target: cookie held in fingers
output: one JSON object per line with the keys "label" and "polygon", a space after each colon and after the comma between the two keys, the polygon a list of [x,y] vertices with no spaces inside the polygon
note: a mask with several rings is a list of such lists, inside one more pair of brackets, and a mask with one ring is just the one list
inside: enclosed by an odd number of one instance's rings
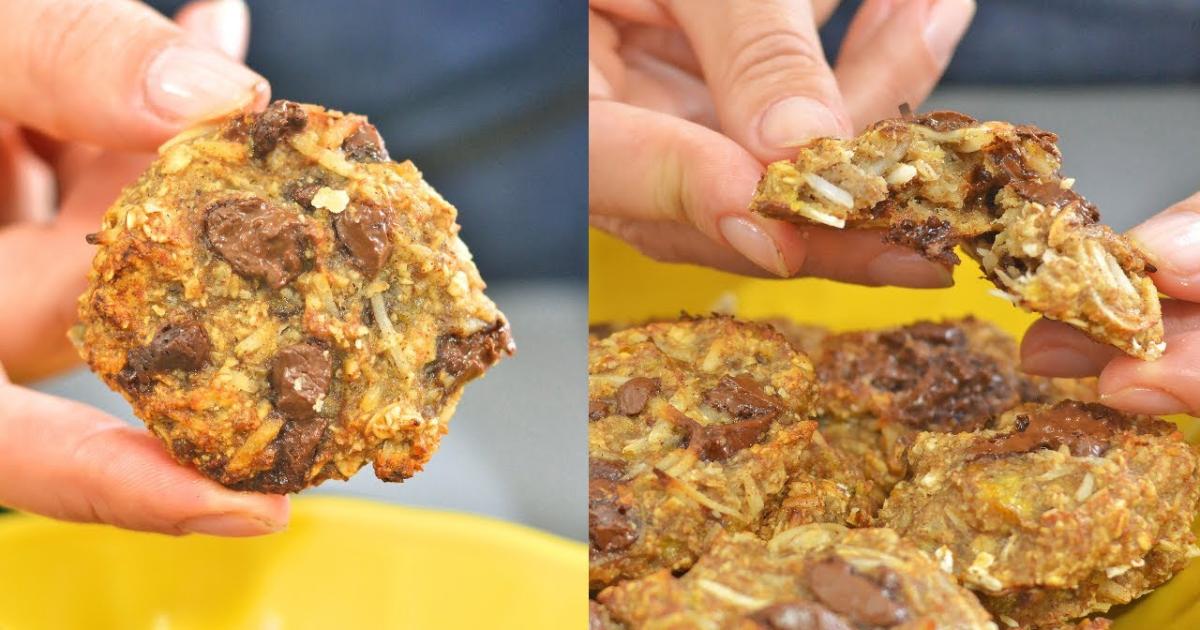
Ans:
{"label": "cookie held in fingers", "polygon": [[230,488],[277,493],[294,492],[329,479],[346,479],[369,463],[381,479],[399,481],[415,474],[435,451],[465,385],[514,349],[505,318],[483,293],[484,285],[459,235],[455,209],[434,191],[410,162],[392,163],[377,132],[364,117],[278,100],[261,113],[239,114],[186,131],[162,146],[154,163],[106,212],[100,231],[88,237],[98,248],[72,337],[93,371],[130,401],[135,412],[178,459]]}
{"label": "cookie held in fingers", "polygon": [[770,164],[755,193],[751,210],[769,217],[798,223],[883,230],[885,241],[911,247],[933,261],[958,264],[957,245],[976,260],[1002,296],[1027,309],[1075,326],[1095,339],[1142,359],[1156,359],[1165,351],[1160,302],[1149,274],[1155,270],[1135,244],[1100,223],[1097,209],[1072,190],[1073,181],[1060,175],[1061,157],[1054,134],[1026,125],[979,121],[958,112],[937,112],[880,121],[852,139],[819,138],[800,148],[798,158]]}

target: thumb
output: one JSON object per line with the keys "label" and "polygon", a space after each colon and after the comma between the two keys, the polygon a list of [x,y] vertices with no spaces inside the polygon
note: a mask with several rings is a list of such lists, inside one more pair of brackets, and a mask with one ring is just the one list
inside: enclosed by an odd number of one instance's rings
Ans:
{"label": "thumb", "polygon": [[0,66],[12,69],[0,86],[0,115],[60,138],[81,141],[119,149],[150,149],[188,125],[233,110],[260,105],[269,97],[266,80],[221,52],[202,44],[161,15],[142,4],[128,0],[31,0],[0,4],[0,20],[8,34],[0,40]]}
{"label": "thumb", "polygon": [[288,497],[231,491],[172,460],[157,439],[92,408],[11,385],[0,384],[0,503],[62,520],[106,523],[130,529],[171,534],[200,533],[233,536],[263,535],[284,528],[288,518]]}

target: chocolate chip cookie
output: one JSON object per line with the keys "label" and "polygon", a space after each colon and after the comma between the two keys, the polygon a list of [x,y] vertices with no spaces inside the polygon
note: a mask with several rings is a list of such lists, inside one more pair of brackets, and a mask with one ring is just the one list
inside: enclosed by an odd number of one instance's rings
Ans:
{"label": "chocolate chip cookie", "polygon": [[88,238],[98,248],[72,336],[91,368],[131,402],[135,412],[179,459],[229,487],[272,493],[294,492],[329,479],[347,479],[368,462],[382,480],[400,481],[419,471],[438,446],[465,383],[514,350],[505,318],[483,293],[484,285],[459,235],[455,209],[433,190],[410,162],[393,163],[377,131],[364,117],[278,100],[259,113],[240,114],[186,131],[162,146],[152,167],[106,212],[101,229]]}
{"label": "chocolate chip cookie", "polygon": [[982,603],[1007,625],[1050,627],[1130,601],[1170,578],[1197,554],[1191,527],[1200,497],[1200,461],[1194,448],[1184,442],[1173,424],[1149,417],[1126,415],[1098,404],[1065,401],[1048,405],[1026,405],[1007,412],[985,428],[968,433],[920,433],[908,453],[911,476],[896,486],[880,514],[880,521],[932,555],[966,585],[980,593]]}
{"label": "chocolate chip cookie", "polygon": [[975,597],[957,584],[923,553],[887,529],[847,529],[832,524],[802,526],[781,533],[767,542],[743,533],[722,539],[681,578],[663,570],[643,578],[624,582],[600,592],[592,612],[598,628],[619,628],[767,630],[799,629],[842,630],[874,628],[973,629],[996,628]]}
{"label": "chocolate chip cookie", "polygon": [[1073,181],[1060,175],[1061,157],[1054,134],[1030,126],[978,121],[957,112],[938,112],[880,121],[853,139],[819,138],[800,149],[797,159],[770,164],[752,201],[752,209],[765,216],[799,223],[884,230],[884,240],[916,249],[930,259],[947,264],[957,264],[957,244],[978,261],[1001,295],[1026,308],[1076,327],[1093,337],[1140,359],[1157,359],[1165,349],[1160,305],[1156,288],[1147,274],[1155,269],[1135,245],[1099,222],[1099,211],[1071,189]]}
{"label": "chocolate chip cookie", "polygon": [[[661,569],[685,570],[721,531],[755,531],[764,525],[765,516],[778,510],[785,490],[796,475],[812,476],[816,471],[804,468],[814,454],[810,448],[816,424],[810,420],[815,392],[812,365],[769,326],[738,321],[724,316],[651,324],[622,330],[590,343],[589,360],[589,527],[592,589]],[[825,483],[813,487],[805,513],[812,517],[844,521],[855,507],[854,488]]]}

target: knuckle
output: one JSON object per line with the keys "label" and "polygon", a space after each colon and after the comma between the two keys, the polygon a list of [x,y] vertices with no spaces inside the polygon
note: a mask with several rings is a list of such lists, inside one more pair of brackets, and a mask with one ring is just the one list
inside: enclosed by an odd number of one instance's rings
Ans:
{"label": "knuckle", "polygon": [[796,32],[781,27],[763,32],[746,30],[735,35],[733,51],[723,83],[732,88],[754,86],[766,82],[781,82],[791,80],[798,75],[807,76],[818,74],[826,64],[819,42],[812,41]]}
{"label": "knuckle", "polygon": [[51,2],[42,7],[36,22],[47,26],[31,33],[26,62],[28,75],[34,84],[52,93],[57,87],[56,78],[62,74],[61,70],[78,63],[92,49],[92,45],[109,30],[113,18],[105,3],[99,0],[79,0],[74,2]]}

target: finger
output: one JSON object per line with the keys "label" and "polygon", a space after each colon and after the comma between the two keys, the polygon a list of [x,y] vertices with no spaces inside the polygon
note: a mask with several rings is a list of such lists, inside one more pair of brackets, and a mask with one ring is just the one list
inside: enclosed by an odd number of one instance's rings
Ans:
{"label": "finger", "polygon": [[20,129],[10,123],[0,121],[0,229],[5,225],[24,221],[47,222],[53,217],[55,190],[53,173],[48,165],[31,150]]}
{"label": "finger", "polygon": [[[732,249],[775,276],[786,277],[807,273],[869,284],[900,284],[906,286],[947,286],[949,272],[902,249],[882,244],[877,233],[801,228],[748,213],[747,209],[761,169],[755,159],[726,137],[704,127],[620,103],[593,100],[589,114],[589,207],[592,215],[636,222],[669,223],[691,226],[711,242]],[[701,241],[689,240],[687,248],[670,241],[658,257],[682,258],[680,252],[693,254],[693,262],[711,261],[694,254]],[[646,238],[631,239],[644,251],[653,251],[654,243]],[[619,228],[629,231],[628,223]]]}
{"label": "finger", "polygon": [[824,25],[836,10],[841,0],[813,0],[812,4],[815,23],[819,26]]}
{"label": "finger", "polygon": [[249,12],[244,0],[197,0],[186,5],[177,12],[174,19],[185,31],[197,38],[200,43],[214,47],[232,59],[242,61],[245,57],[249,41]]}
{"label": "finger", "polygon": [[90,407],[11,385],[0,385],[0,498],[0,504],[69,521],[112,524],[123,528],[172,534],[199,533],[229,536],[252,536],[283,530],[288,520],[288,499],[284,496],[233,492],[172,460],[158,440]]}
{"label": "finger", "polygon": [[856,13],[843,42],[836,70],[837,80],[856,129],[860,129],[880,119],[896,116],[900,105],[906,102],[915,108],[928,96],[947,66],[955,48],[968,28],[975,9],[974,0],[918,0],[906,2],[891,0],[867,0]]}
{"label": "finger", "polygon": [[686,37],[679,29],[639,24],[628,24],[620,27],[620,50],[622,54],[637,51],[649,54],[697,78],[701,78],[703,73],[699,62]]}
{"label": "finger", "polygon": [[1167,295],[1192,302],[1200,302],[1200,193],[1196,193],[1131,230],[1128,235],[1148,256],[1158,270],[1151,276],[1158,288]]}
{"label": "finger", "polygon": [[[1062,377],[1082,377],[1098,375],[1114,359],[1124,355],[1119,350],[1091,339],[1078,329],[1063,323],[1047,320],[1040,320],[1033,324],[1022,339],[1021,348],[1022,370],[1032,374]],[[1175,336],[1200,330],[1200,305],[1178,300],[1162,300],[1162,306],[1165,338],[1170,352]]]}
{"label": "finger", "polygon": [[37,273],[10,273],[0,285],[0,321],[0,363],[4,363],[12,379],[22,382],[52,374],[78,362],[79,358],[66,339],[66,332],[76,319],[76,299],[84,290],[94,248],[85,242],[84,235],[98,228],[102,212],[118,195],[122,186],[137,177],[153,156],[143,154],[110,154],[94,158],[64,194],[59,215],[52,224],[25,223],[0,229],[0,269],[36,269]]}
{"label": "finger", "polygon": [[724,131],[761,161],[770,161],[790,156],[796,145],[817,136],[844,135],[850,131],[851,122],[845,112],[837,83],[825,59],[809,2],[770,0],[715,2],[695,2],[691,0],[668,1],[672,15],[686,34],[702,66]]}
{"label": "finger", "polygon": [[1164,355],[1152,363],[1125,356],[1118,357],[1108,364],[1101,373],[1098,385],[1101,396],[1100,401],[1107,405],[1132,412],[1160,415],[1179,413],[1200,414],[1200,330],[1194,330],[1169,337]]}
{"label": "finger", "polygon": [[175,25],[141,3],[124,0],[31,0],[24,2],[0,3],[0,23],[5,24],[6,37],[0,39],[0,64],[11,70],[0,85],[0,116],[38,128],[54,136],[99,144],[108,147],[150,149],[189,124],[232,110],[263,105],[269,95],[265,80],[224,54],[196,42]]}
{"label": "finger", "polygon": [[701,80],[653,56],[638,52],[631,52],[625,58],[628,64],[625,89],[620,100],[631,105],[659,112],[712,128],[719,125],[707,87]]}

